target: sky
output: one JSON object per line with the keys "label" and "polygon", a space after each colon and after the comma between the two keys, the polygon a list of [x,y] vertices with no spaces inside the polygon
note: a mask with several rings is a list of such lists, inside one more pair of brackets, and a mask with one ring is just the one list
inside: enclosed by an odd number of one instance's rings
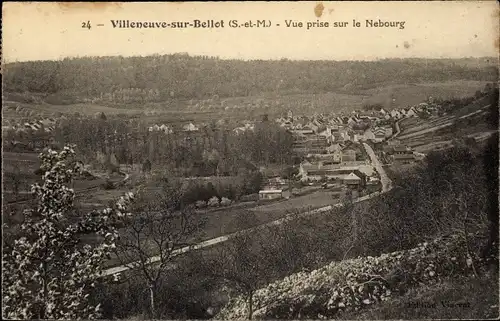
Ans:
{"label": "sky", "polygon": [[[205,55],[241,59],[343,60],[366,60],[415,57],[430,58],[498,57],[499,21],[499,8],[496,1],[374,2],[292,2],[270,3],[259,2],[239,3],[85,3],[2,3],[3,17],[2,36],[3,62],[61,59],[67,57],[98,56],[139,56],[185,52],[194,55]],[[133,21],[151,21],[156,22],[224,20],[225,28],[211,29],[194,28],[174,29],[125,29],[113,28],[110,20],[128,20]],[[273,26],[268,28],[232,28],[228,26],[230,20],[237,20],[238,24],[263,19],[270,21]],[[366,19],[399,22],[404,21],[404,28],[366,28]],[[325,27],[307,29],[307,22],[327,22],[331,25],[335,22],[349,22],[348,26],[343,28]],[[287,20],[304,23],[302,28],[286,27]],[[353,27],[353,18],[361,23],[360,27]],[[81,28],[85,22],[90,22],[91,28]]]}

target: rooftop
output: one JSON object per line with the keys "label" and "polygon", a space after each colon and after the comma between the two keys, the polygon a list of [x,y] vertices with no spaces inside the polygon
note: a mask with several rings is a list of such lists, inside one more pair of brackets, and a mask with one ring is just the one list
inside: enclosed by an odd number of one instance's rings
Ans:
{"label": "rooftop", "polygon": [[394,159],[399,160],[410,159],[414,160],[415,158],[413,154],[400,154],[396,155],[393,155]]}
{"label": "rooftop", "polygon": [[281,189],[270,189],[268,190],[263,190],[259,191],[259,194],[266,194],[277,193],[281,193],[284,191]]}
{"label": "rooftop", "polygon": [[362,179],[355,174],[351,172],[348,176],[344,178],[344,180],[348,180],[353,181],[361,180]]}

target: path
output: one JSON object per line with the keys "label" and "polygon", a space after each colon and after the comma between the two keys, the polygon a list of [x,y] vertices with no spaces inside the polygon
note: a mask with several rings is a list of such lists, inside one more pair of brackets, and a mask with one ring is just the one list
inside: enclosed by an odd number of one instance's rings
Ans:
{"label": "path", "polygon": [[387,175],[384,168],[383,167],[378,158],[375,154],[372,148],[368,145],[369,144],[363,143],[364,147],[368,154],[373,164],[380,176],[381,181],[382,185],[382,192],[386,192],[392,189],[392,182]]}

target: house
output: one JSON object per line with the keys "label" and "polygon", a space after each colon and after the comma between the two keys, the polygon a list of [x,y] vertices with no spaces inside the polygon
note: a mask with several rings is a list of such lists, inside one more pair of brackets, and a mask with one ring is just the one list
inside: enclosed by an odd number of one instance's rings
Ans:
{"label": "house", "polygon": [[387,138],[393,135],[393,131],[392,127],[384,127],[385,133],[385,137]]}
{"label": "house", "polygon": [[148,129],[150,132],[153,131],[159,131],[160,129],[160,127],[159,126],[155,124],[155,125],[149,127]]}
{"label": "house", "polygon": [[390,114],[392,117],[393,118],[397,119],[401,118],[401,113],[397,110],[392,110],[390,113]]}
{"label": "house", "polygon": [[357,123],[356,119],[353,117],[349,117],[351,118],[348,118],[347,124],[351,127]]}
{"label": "house", "polygon": [[249,123],[245,123],[244,126],[240,127],[238,127],[232,130],[237,134],[240,134],[246,131],[253,131],[255,127],[254,125]]}
{"label": "house", "polygon": [[374,133],[374,140],[377,141],[381,141],[385,140],[386,136],[386,132],[385,128],[384,128],[379,127],[375,129],[373,133]]}
{"label": "house", "polygon": [[364,140],[375,140],[375,136],[374,132],[370,129],[367,129],[364,133]]}
{"label": "house", "polygon": [[412,152],[411,148],[408,147],[403,145],[398,145],[400,146],[394,146],[393,150],[393,154],[397,155],[408,154],[412,154]]}
{"label": "house", "polygon": [[318,132],[318,136],[321,136],[326,137],[326,138],[331,140],[332,134],[332,132],[330,128],[322,128],[324,129]]}
{"label": "house", "polygon": [[341,161],[344,162],[356,161],[356,151],[352,149],[345,149],[347,150],[343,150],[341,156]]}
{"label": "house", "polygon": [[332,141],[335,142],[341,143],[342,142],[345,140],[344,136],[344,132],[335,132],[333,133],[333,137]]}
{"label": "house", "polygon": [[200,129],[197,126],[192,123],[190,123],[183,126],[183,131],[197,131]]}
{"label": "house", "polygon": [[259,193],[259,200],[266,200],[279,199],[283,197],[283,190],[281,189],[266,189],[264,190],[260,190]]}
{"label": "house", "polygon": [[342,162],[356,161],[356,159],[358,155],[362,155],[362,148],[360,144],[352,142],[348,142],[343,146],[342,151]]}
{"label": "house", "polygon": [[300,164],[299,169],[299,175],[303,181],[306,180],[319,180],[332,174],[332,171],[338,169],[339,165],[335,164],[330,160],[319,161],[313,162],[305,161]]}
{"label": "house", "polygon": [[402,142],[398,139],[392,139],[388,141],[388,145],[391,146],[399,146],[401,143]]}
{"label": "house", "polygon": [[415,117],[417,115],[415,107],[411,107],[408,111],[406,115],[406,117]]}
{"label": "house", "polygon": [[167,134],[172,134],[173,132],[173,130],[168,126],[164,124],[163,123],[160,127],[159,125],[159,130],[165,132]]}
{"label": "house", "polygon": [[415,155],[412,153],[408,154],[395,154],[392,156],[393,162],[393,164],[399,165],[406,164],[411,164],[415,162]]}
{"label": "house", "polygon": [[412,154],[412,149],[404,145],[388,145],[383,147],[383,150],[386,154],[391,155],[397,155],[408,154]]}
{"label": "house", "polygon": [[314,130],[306,126],[303,127],[299,124],[296,128],[292,130],[292,134],[303,135],[310,135],[314,134]]}
{"label": "house", "polygon": [[343,181],[345,185],[351,188],[359,188],[362,184],[362,179],[353,172],[352,172],[344,178]]}
{"label": "house", "polygon": [[341,152],[342,148],[340,144],[336,143],[335,143],[333,144],[332,144],[326,147],[326,151],[329,153]]}
{"label": "house", "polygon": [[279,176],[269,177],[268,180],[267,185],[270,186],[285,186],[287,185],[287,181]]}

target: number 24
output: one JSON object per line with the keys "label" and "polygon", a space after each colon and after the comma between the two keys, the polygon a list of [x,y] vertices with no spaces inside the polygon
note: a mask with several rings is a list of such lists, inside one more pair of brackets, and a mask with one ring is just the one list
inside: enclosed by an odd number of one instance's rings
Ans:
{"label": "number 24", "polygon": [[91,29],[91,26],[90,21],[86,21],[88,22],[82,22],[82,28],[86,28]]}

